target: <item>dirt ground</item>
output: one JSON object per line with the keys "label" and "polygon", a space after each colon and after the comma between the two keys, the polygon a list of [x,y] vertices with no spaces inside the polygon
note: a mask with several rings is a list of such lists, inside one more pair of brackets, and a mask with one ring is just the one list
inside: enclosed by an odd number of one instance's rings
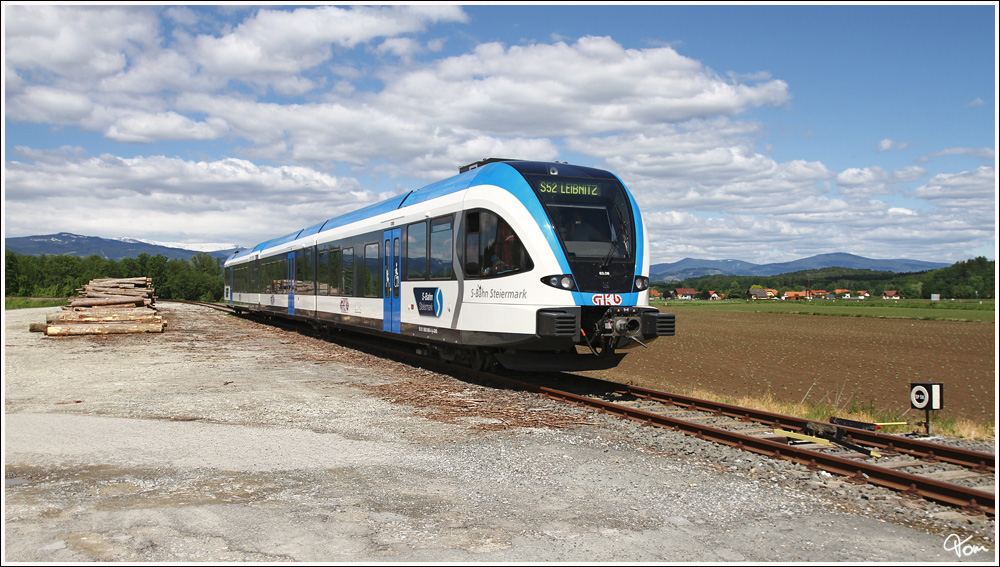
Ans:
{"label": "dirt ground", "polygon": [[[164,334],[54,338],[27,332],[28,323],[44,321],[45,308],[4,312],[4,562],[222,562],[648,562],[994,562],[995,550],[951,545],[955,537],[995,543],[994,524],[920,506],[874,487],[836,489],[821,475],[783,468],[762,459],[515,391],[484,387],[372,357],[336,345],[189,305],[162,305],[168,328]],[[869,504],[877,500],[895,521],[884,520]],[[925,520],[938,518],[942,529],[927,529]],[[721,451],[706,457],[692,456],[699,451]]]}
{"label": "dirt ground", "polygon": [[656,389],[685,393],[698,389],[736,397],[761,395],[767,391],[782,401],[832,406],[842,410],[874,408],[895,415],[902,421],[923,419],[915,410],[910,411],[909,393],[912,382],[943,382],[945,407],[933,418],[968,419],[984,423],[996,422],[996,325],[985,323],[712,311],[688,309],[677,312],[677,336],[659,338],[647,349],[634,348],[619,367],[594,375]]}

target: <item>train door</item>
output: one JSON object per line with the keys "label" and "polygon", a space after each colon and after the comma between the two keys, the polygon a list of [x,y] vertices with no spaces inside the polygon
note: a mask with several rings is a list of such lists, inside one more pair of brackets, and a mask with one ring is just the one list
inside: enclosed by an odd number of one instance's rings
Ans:
{"label": "train door", "polygon": [[397,228],[384,231],[383,254],[383,331],[400,333],[400,292],[401,270],[400,260],[401,256],[401,229]]}
{"label": "train door", "polygon": [[296,270],[295,267],[295,253],[290,251],[287,255],[287,297],[288,301],[287,310],[287,314],[294,315],[294,307],[296,286],[295,285]]}

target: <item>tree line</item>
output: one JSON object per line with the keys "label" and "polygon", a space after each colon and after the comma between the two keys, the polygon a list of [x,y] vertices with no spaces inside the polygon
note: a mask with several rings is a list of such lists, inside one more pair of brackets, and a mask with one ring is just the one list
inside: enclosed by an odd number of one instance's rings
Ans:
{"label": "tree line", "polygon": [[152,277],[156,298],[216,302],[222,299],[224,284],[222,260],[205,253],[195,254],[190,260],[168,259],[162,255],[141,254],[136,258],[125,258],[119,261],[110,260],[97,255],[82,257],[67,255],[21,255],[5,250],[5,297],[68,297],[76,295],[76,290],[93,279],[108,278]]}
{"label": "tree line", "polygon": [[[114,261],[95,255],[80,257],[69,255],[22,255],[5,251],[5,297],[68,297],[92,279],[103,278],[152,277],[157,297],[165,299],[209,301],[221,301],[224,285],[222,260],[205,253],[195,254],[190,260],[168,259],[162,255],[141,254],[137,257]],[[749,289],[755,285],[778,290],[780,296],[787,291],[848,289],[852,292],[863,289],[873,296],[881,296],[884,290],[896,290],[907,299],[929,299],[932,294],[939,294],[941,298],[972,299],[995,299],[995,261],[989,261],[984,257],[977,257],[942,269],[904,274],[834,267],[796,272],[766,277],[713,275],[695,277],[676,282],[652,282],[651,286],[661,292],[678,288],[692,288],[701,293],[714,291],[730,298],[745,298]]]}
{"label": "tree line", "polygon": [[763,288],[776,289],[782,296],[786,291],[823,290],[831,293],[836,289],[846,289],[853,293],[863,289],[873,296],[881,296],[885,290],[896,290],[906,299],[930,299],[932,294],[939,294],[942,299],[995,299],[995,261],[990,261],[981,256],[947,267],[923,272],[902,273],[833,267],[795,272],[765,277],[755,276],[708,275],[684,279],[679,282],[651,282],[651,286],[661,292],[681,288],[690,288],[704,294],[714,291],[729,298],[746,298],[749,290],[755,285]]}

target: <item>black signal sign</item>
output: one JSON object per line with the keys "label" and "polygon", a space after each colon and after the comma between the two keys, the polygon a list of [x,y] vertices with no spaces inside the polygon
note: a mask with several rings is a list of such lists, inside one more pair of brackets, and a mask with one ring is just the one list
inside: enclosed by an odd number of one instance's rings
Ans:
{"label": "black signal sign", "polygon": [[915,409],[932,410],[940,410],[943,406],[943,383],[911,383],[910,396],[911,408]]}

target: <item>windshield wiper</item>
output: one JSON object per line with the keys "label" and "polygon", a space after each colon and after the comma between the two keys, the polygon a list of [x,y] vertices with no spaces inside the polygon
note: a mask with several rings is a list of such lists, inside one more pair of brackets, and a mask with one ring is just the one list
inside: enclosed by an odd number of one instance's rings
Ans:
{"label": "windshield wiper", "polygon": [[615,209],[619,222],[617,233],[614,241],[610,245],[608,253],[603,260],[601,265],[604,267],[608,266],[619,242],[624,236],[625,238],[624,245],[626,250],[623,256],[627,254],[628,243],[627,228],[627,223],[622,212],[617,203],[614,203]]}

